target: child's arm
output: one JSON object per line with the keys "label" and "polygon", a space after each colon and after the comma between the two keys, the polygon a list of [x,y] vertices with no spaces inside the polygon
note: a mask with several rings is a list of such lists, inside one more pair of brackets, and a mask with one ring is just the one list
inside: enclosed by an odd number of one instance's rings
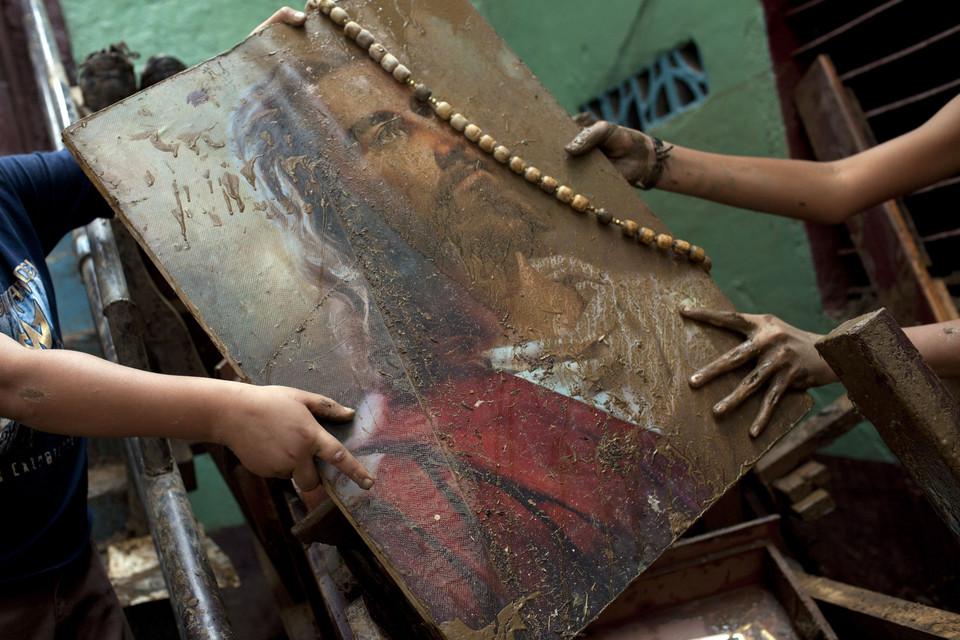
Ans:
{"label": "child's arm", "polygon": [[[852,156],[830,162],[820,162],[788,159],[734,156],[705,152],[664,143],[669,154],[661,161],[662,169],[655,188],[701,198],[747,209],[828,224],[838,223],[857,213],[886,200],[904,195],[960,172],[960,96],[956,96],[921,127]],[[653,139],[642,132],[602,121],[585,128],[566,148],[569,153],[579,155],[598,147],[631,184],[649,184],[657,173]]]}
{"label": "child's arm", "polygon": [[314,455],[333,464],[365,489],[373,485],[373,477],[344,447],[318,423],[315,417],[339,422],[351,419],[355,412],[321,395],[279,386],[257,386],[214,379],[164,375],[128,368],[77,351],[28,349],[0,333],[0,415],[39,430],[58,434],[97,437],[170,437],[221,443],[230,448],[248,470],[266,477],[293,478],[302,490],[313,489],[321,482],[314,461]]}

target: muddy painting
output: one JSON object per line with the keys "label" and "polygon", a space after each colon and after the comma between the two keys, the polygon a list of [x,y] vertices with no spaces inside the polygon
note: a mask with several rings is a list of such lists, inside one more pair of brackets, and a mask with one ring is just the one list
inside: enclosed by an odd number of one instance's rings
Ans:
{"label": "muddy painting", "polygon": [[[318,12],[301,29],[274,26],[226,53],[148,89],[70,128],[65,140],[143,247],[226,356],[252,383],[290,385],[325,394],[359,411],[353,423],[330,428],[379,479],[372,491],[364,493],[330,467],[322,470],[329,491],[426,620],[449,638],[557,638],[573,636],[699,517],[810,406],[806,395],[790,395],[760,439],[746,433],[757,404],[717,422],[710,407],[735,386],[735,375],[701,391],[687,386],[689,375],[737,340],[686,321],[676,311],[684,304],[731,308],[704,271],[689,261],[636,243],[541,191],[465,139]],[[658,231],[668,230],[601,156],[569,159],[562,149],[578,127],[466,1],[425,0],[380,6],[372,2],[339,3],[441,98],[526,160],[599,204]],[[709,249],[710,238],[692,239]]]}

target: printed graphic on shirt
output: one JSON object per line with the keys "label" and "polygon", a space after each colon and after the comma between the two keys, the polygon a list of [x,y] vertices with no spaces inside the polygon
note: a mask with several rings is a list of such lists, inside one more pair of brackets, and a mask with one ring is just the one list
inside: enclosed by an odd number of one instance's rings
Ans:
{"label": "printed graphic on shirt", "polygon": [[[29,260],[24,260],[13,271],[13,284],[0,294],[0,331],[16,340],[25,347],[37,349],[48,349],[59,345],[50,322],[51,317],[48,296],[38,270]],[[25,429],[12,420],[0,417],[0,457],[8,452],[19,434],[28,438],[30,429]],[[27,468],[36,468],[36,461],[16,461],[10,464],[26,463]]]}

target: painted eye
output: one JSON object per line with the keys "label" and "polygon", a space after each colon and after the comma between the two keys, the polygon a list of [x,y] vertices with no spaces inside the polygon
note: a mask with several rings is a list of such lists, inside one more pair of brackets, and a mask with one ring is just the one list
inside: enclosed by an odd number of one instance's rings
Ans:
{"label": "painted eye", "polygon": [[405,134],[400,117],[398,116],[390,120],[379,125],[373,142],[373,146],[383,146],[403,137]]}

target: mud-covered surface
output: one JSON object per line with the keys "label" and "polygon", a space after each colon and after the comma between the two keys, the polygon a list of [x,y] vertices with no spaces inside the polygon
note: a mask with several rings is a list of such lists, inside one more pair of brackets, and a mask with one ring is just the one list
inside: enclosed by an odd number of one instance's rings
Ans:
{"label": "mud-covered surface", "polygon": [[[810,405],[806,396],[791,396],[760,439],[747,434],[756,403],[717,423],[710,408],[736,384],[733,376],[696,392],[685,382],[692,372],[732,345],[737,338],[687,322],[676,311],[683,304],[731,308],[703,271],[685,260],[639,245],[543,193],[452,131],[321,15],[312,15],[304,29],[275,26],[223,55],[127,99],[68,130],[66,141],[155,262],[236,367],[255,383],[286,384],[324,393],[359,410],[354,423],[330,429],[379,477],[373,491],[361,492],[330,468],[324,471],[331,492],[424,616],[450,638],[571,638],[700,516]],[[610,210],[659,231],[667,229],[601,156],[569,159],[562,149],[577,127],[466,1],[428,0],[402,3],[341,2],[345,9],[434,91],[516,154]]]}

